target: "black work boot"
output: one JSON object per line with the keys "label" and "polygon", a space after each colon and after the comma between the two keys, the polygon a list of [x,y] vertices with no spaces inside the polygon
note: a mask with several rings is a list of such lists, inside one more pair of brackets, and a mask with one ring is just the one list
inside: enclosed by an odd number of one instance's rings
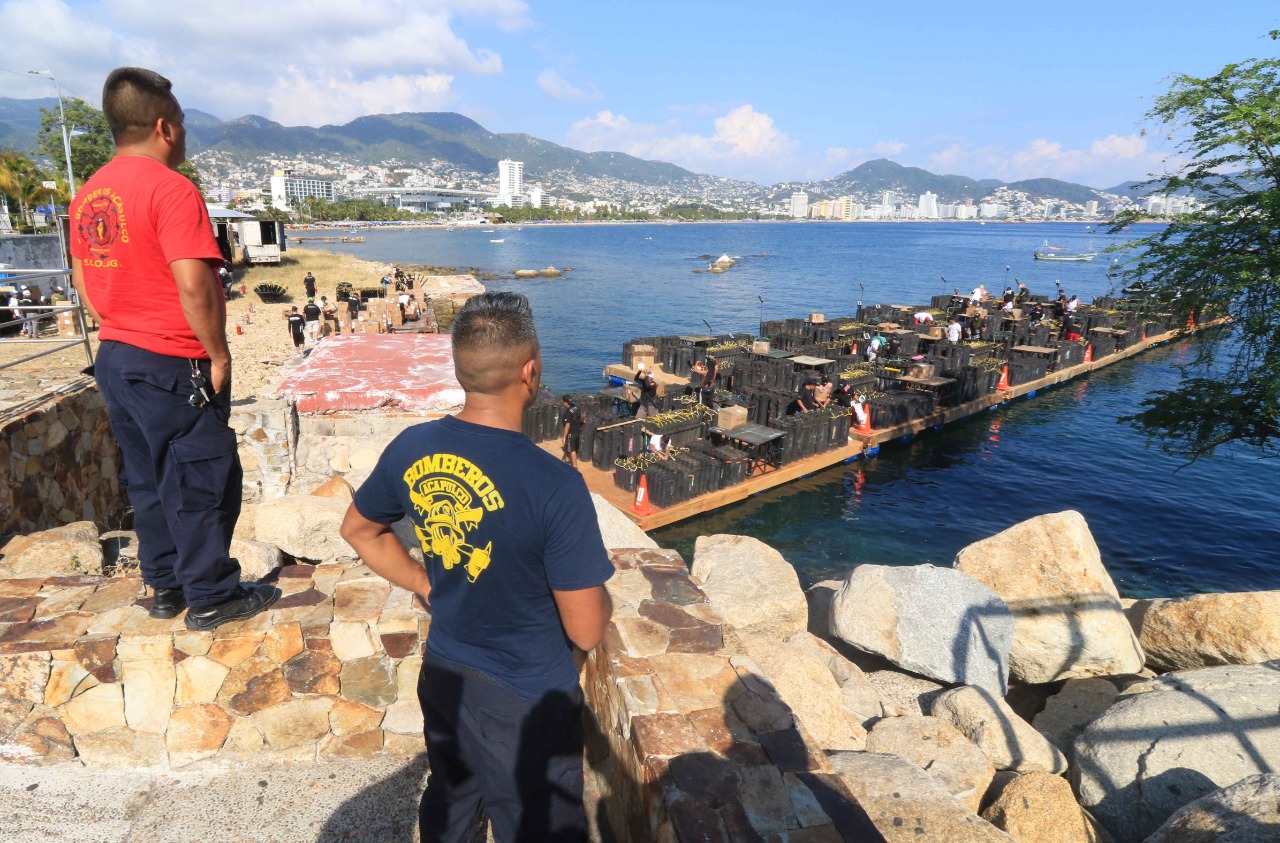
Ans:
{"label": "black work boot", "polygon": [[176,617],[187,605],[182,588],[171,589],[155,588],[152,606],[149,612],[149,617],[157,619],[171,619]]}
{"label": "black work boot", "polygon": [[271,605],[282,595],[280,589],[267,583],[251,583],[238,586],[235,595],[229,600],[215,606],[189,610],[185,620],[186,628],[195,631],[207,631],[227,622],[250,618]]}

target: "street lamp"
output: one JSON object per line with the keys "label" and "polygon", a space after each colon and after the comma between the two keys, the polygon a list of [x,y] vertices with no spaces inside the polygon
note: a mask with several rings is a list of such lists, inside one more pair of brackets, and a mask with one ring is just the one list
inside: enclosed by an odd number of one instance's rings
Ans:
{"label": "street lamp", "polygon": [[76,189],[73,171],[68,131],[60,86],[51,70],[30,70],[28,74],[48,78],[54,83],[57,94],[60,118],[60,125],[64,149],[70,194],[74,196]]}

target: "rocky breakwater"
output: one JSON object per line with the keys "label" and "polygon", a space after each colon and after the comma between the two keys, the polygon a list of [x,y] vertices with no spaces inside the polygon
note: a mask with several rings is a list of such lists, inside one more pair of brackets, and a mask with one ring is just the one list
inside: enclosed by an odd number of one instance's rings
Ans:
{"label": "rocky breakwater", "polygon": [[[808,591],[808,624],[803,636],[795,630],[797,586],[763,549],[751,564],[734,564],[726,549],[751,540],[716,536],[698,540],[693,577],[723,616],[767,633],[758,639],[743,633],[742,644],[780,691],[808,674],[815,659],[829,671],[793,709],[882,834],[888,840],[1152,841],[1228,839],[1277,840],[1276,770],[1280,770],[1280,594],[1207,595],[1123,604],[1081,515],[1068,511],[1032,519],[961,550],[951,568],[858,565],[843,580],[820,583]],[[821,725],[836,707],[866,734],[863,747],[850,745],[847,733]]]}

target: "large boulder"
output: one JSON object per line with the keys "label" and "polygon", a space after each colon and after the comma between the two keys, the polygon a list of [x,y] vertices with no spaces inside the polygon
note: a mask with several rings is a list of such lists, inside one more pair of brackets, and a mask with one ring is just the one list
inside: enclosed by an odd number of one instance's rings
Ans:
{"label": "large boulder", "polygon": [[1073,779],[1078,797],[1121,843],[1144,840],[1181,807],[1215,790],[1254,775],[1280,770],[1280,717],[1276,713],[1280,695],[1280,660],[1261,665],[1216,667],[1170,674],[1130,686],[1119,699],[1074,741]]}
{"label": "large boulder", "polygon": [[701,586],[709,601],[731,625],[744,635],[760,634],[784,640],[808,628],[807,602],[794,568],[774,549],[754,538],[729,535],[700,536],[696,541],[691,575]]}
{"label": "large boulder", "polygon": [[742,637],[743,644],[764,675],[822,750],[861,750],[865,745],[866,731],[860,724],[851,720],[843,710],[841,689],[825,662],[812,647],[792,645],[767,636],[751,635]]}
{"label": "large boulder", "polygon": [[930,773],[953,795],[974,811],[978,810],[995,773],[994,768],[979,748],[950,724],[932,716],[886,717],[875,724],[867,736],[866,749],[871,752],[886,752],[900,756]]}
{"label": "large boulder", "polygon": [[944,682],[983,686],[1000,695],[1007,693],[1010,649],[1014,631],[1013,617],[997,593],[959,571],[927,565],[904,567],[860,564],[846,577],[831,606],[832,634],[854,647],[881,656],[901,668]]}
{"label": "large boulder", "polygon": [[896,669],[867,670],[864,674],[867,684],[874,689],[880,699],[886,716],[927,715],[931,709],[933,700],[942,693],[947,690],[949,686]]}
{"label": "large boulder", "polygon": [[261,502],[255,508],[253,540],[274,545],[294,558],[318,562],[330,562],[356,558],[355,551],[340,537],[339,530],[349,504],[341,499],[304,495],[291,495]]}
{"label": "large boulder", "polygon": [[1032,725],[1062,751],[1069,754],[1074,741],[1088,725],[1104,713],[1116,699],[1120,691],[1109,679],[1098,677],[1091,678],[1066,680],[1059,692],[1048,699],[1043,709],[1033,717]]}
{"label": "large boulder", "polygon": [[1023,682],[1035,684],[1070,678],[1132,673],[1142,669],[1143,653],[1124,614],[1116,588],[1103,564],[1100,554],[1082,514],[1072,511],[1038,516],[960,550],[953,566],[996,591],[1013,611],[1017,629],[1010,654],[1010,673]]}
{"label": "large boulder", "polygon": [[658,544],[625,515],[599,495],[592,492],[592,499],[605,547],[610,551],[618,549],[658,549]]}
{"label": "large boulder", "polygon": [[1280,774],[1271,773],[1247,777],[1232,785],[1213,792],[1189,804],[1171,816],[1159,829],[1146,839],[1145,843],[1212,843],[1217,840],[1233,843],[1272,843],[1280,838]]}
{"label": "large boulder", "polygon": [[1127,611],[1145,652],[1147,665],[1160,672],[1232,664],[1256,664],[1280,658],[1280,591],[1202,594],[1182,598],[1139,600]]}
{"label": "large boulder", "polygon": [[950,843],[1011,843],[1014,839],[985,821],[952,795],[931,775],[906,759],[893,754],[870,752],[840,752],[830,755],[830,763],[887,843],[916,843],[920,841],[946,841]]}
{"label": "large boulder", "polygon": [[1015,713],[1002,698],[995,696],[985,689],[971,686],[966,686],[945,691],[933,701],[931,713],[936,717],[947,721],[978,746],[997,769],[1024,772],[1036,771],[1060,774],[1067,770],[1067,759],[1061,751]]}
{"label": "large boulder", "polygon": [[104,557],[97,526],[92,521],[82,521],[26,535],[14,536],[0,550],[0,579],[45,577],[78,574],[102,575]]}
{"label": "large boulder", "polygon": [[1017,775],[1003,787],[990,805],[982,812],[981,816],[1022,843],[1100,843],[1108,839],[1095,820],[1077,804],[1068,781],[1059,776],[1041,772],[1029,772]]}

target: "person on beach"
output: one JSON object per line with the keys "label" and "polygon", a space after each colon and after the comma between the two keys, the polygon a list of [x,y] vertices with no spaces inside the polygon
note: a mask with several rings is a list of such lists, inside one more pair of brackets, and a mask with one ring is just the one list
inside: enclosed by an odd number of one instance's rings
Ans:
{"label": "person on beach", "polygon": [[322,322],[321,331],[321,336],[327,336],[338,331],[338,325],[336,321],[336,308],[328,301],[327,296],[321,296],[319,304]]}
{"label": "person on beach", "polygon": [[[418,596],[432,614],[418,685],[430,774],[419,808],[419,830],[422,841],[470,841],[487,813],[496,840],[587,841],[583,803],[583,699],[573,653],[592,650],[602,639],[613,608],[604,584],[614,573],[586,484],[579,473],[529,441],[522,433],[523,414],[539,394],[542,363],[532,310],[523,294],[491,291],[471,298],[459,311],[451,329],[456,376],[466,395],[460,413],[407,428],[387,446],[369,478],[355,494],[340,531],[370,570]],[[408,516],[421,543],[425,567],[413,561],[391,526]]]}
{"label": "person on beach", "polygon": [[320,322],[322,315],[321,309],[315,302],[314,298],[309,297],[306,304],[303,309],[306,335],[314,344],[318,342],[320,338]]}
{"label": "person on beach", "polygon": [[309,270],[303,279],[305,291],[305,295],[310,299],[314,298],[316,294],[316,280],[311,272]]}
{"label": "person on beach", "polygon": [[185,627],[202,631],[259,614],[279,598],[281,591],[269,583],[240,584],[241,567],[228,551],[241,506],[242,476],[235,431],[230,428],[232,361],[226,337],[225,301],[215,271],[222,258],[202,196],[192,182],[176,170],[186,157],[184,114],[166,78],[145,68],[125,67],[112,70],[103,86],[102,107],[116,146],[114,157],[84,184],[69,207],[72,278],[82,304],[102,329],[94,373],[122,460],[121,478],[134,513],[142,578],[155,591],[148,615],[170,620],[186,609]]}
{"label": "person on beach", "polygon": [[299,313],[296,304],[285,313],[287,320],[289,329],[295,348],[300,350],[305,344],[305,318]]}

